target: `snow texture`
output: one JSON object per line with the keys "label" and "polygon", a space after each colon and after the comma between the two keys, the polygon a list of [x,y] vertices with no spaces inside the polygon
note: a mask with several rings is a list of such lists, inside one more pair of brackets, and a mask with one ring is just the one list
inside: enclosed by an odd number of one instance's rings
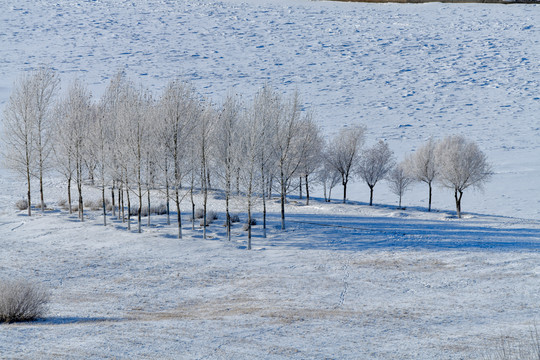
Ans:
{"label": "snow texture", "polygon": [[[422,145],[428,138],[460,133],[477,142],[493,165],[495,175],[482,192],[465,191],[463,202],[464,220],[454,218],[452,192],[435,187],[432,213],[427,213],[427,186],[418,185],[402,199],[408,210],[396,210],[397,198],[382,184],[375,189],[375,207],[368,207],[369,189],[359,181],[349,187],[350,205],[313,200],[309,207],[294,197],[288,204],[288,231],[279,231],[279,203],[271,201],[269,238],[262,239],[259,224],[254,229],[253,251],[245,251],[246,235],[237,223],[230,243],[225,240],[222,194],[216,193],[209,206],[221,216],[209,229],[210,240],[203,241],[200,228],[193,232],[186,226],[186,238],[179,242],[161,217],[141,235],[124,231],[125,225],[115,220],[105,228],[96,212],[83,224],[59,209],[56,202],[65,197],[64,184],[53,175],[45,181],[46,203],[55,209],[29,218],[13,206],[24,194],[24,184],[13,174],[0,167],[0,277],[23,277],[44,283],[52,290],[51,308],[43,320],[26,324],[0,325],[0,358],[231,358],[450,359],[479,358],[497,344],[501,336],[524,338],[538,319],[540,263],[540,38],[538,5],[432,4],[415,5],[339,3],[277,0],[221,1],[5,1],[0,3],[0,111],[4,106],[19,73],[48,63],[61,73],[65,84],[73,77],[81,77],[99,97],[110,79],[120,68],[158,93],[175,76],[190,81],[204,95],[219,103],[231,87],[249,99],[267,81],[288,94],[297,89],[328,137],[347,125],[366,124],[368,146],[383,138],[399,158]],[[234,200],[235,213],[246,210],[241,199]],[[99,198],[98,190],[87,188],[88,197]],[[339,198],[339,187],[332,193]]]}

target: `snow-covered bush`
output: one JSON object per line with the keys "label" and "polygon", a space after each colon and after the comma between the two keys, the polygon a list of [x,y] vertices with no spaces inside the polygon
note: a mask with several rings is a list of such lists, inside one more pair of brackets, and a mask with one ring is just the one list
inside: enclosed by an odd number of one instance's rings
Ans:
{"label": "snow-covered bush", "polygon": [[[209,211],[207,212],[206,221],[206,226],[210,225],[212,222],[218,219],[218,216],[216,212],[214,211]],[[204,219],[202,218],[200,222],[200,227],[204,226]],[[203,215],[202,217],[204,217]]]}
{"label": "snow-covered bush", "polygon": [[202,208],[198,208],[197,210],[196,208],[195,215],[195,219],[200,219],[204,217],[204,210]]}
{"label": "snow-covered bush", "polygon": [[482,358],[486,360],[535,360],[540,359],[540,335],[536,327],[531,332],[530,337],[526,339],[508,340],[512,338],[503,337],[495,348]]}
{"label": "snow-covered bush", "polygon": [[[247,220],[246,222],[243,226],[243,230],[246,231],[249,229],[249,225],[250,225]],[[251,226],[257,225],[257,222],[255,218],[252,218],[251,221]]]}
{"label": "snow-covered bush", "polygon": [[26,199],[22,199],[18,201],[17,201],[15,205],[16,206],[18,210],[26,210],[28,207],[28,201]]}
{"label": "snow-covered bush", "polygon": [[40,285],[24,280],[0,280],[0,322],[4,322],[8,323],[34,320],[42,316],[47,308],[49,301],[49,292]]}
{"label": "snow-covered bush", "polygon": [[230,214],[230,219],[231,223],[236,223],[240,222],[240,218],[238,214]]}

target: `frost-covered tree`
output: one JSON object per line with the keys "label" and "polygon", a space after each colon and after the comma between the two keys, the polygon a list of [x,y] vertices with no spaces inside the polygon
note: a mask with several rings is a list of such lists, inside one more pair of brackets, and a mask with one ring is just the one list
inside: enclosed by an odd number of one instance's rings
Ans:
{"label": "frost-covered tree", "polygon": [[436,151],[436,157],[439,170],[439,181],[443,187],[454,189],[454,194],[457,216],[461,219],[461,202],[464,190],[470,187],[480,188],[489,180],[492,175],[492,169],[485,154],[481,151],[476,143],[459,135],[446,137],[437,144]]}
{"label": "frost-covered tree", "polygon": [[242,115],[242,104],[238,96],[233,93],[229,93],[221,107],[216,125],[215,138],[215,157],[221,170],[217,172],[221,177],[225,194],[226,218],[227,237],[230,242],[231,238],[231,228],[230,201],[232,193],[232,183],[235,170],[238,166],[238,152],[239,146],[238,141],[239,135],[239,122]]}
{"label": "frost-covered tree", "polygon": [[[310,197],[310,176],[316,172],[322,165],[322,154],[324,141],[320,133],[320,129],[317,123],[314,121],[312,116],[307,115],[300,124],[300,132],[302,137],[301,142],[301,153],[300,157],[301,161],[299,169],[299,173],[304,182],[306,194],[306,205],[309,205]],[[302,184],[300,183],[300,188],[302,188]]]}
{"label": "frost-covered tree", "polygon": [[94,112],[92,108],[92,96],[85,84],[77,80],[70,85],[66,97],[59,102],[59,109],[57,113],[57,122],[55,128],[58,132],[55,137],[55,152],[62,155],[61,159],[64,169],[69,172],[73,165],[78,194],[78,205],[79,217],[83,222],[84,214],[82,188],[86,170],[85,165],[85,160],[89,153],[90,142],[89,138],[90,126]]}
{"label": "frost-covered tree", "polygon": [[359,175],[370,188],[370,207],[373,203],[373,190],[378,181],[384,179],[387,174],[394,165],[393,154],[386,142],[381,140],[372,147],[364,151],[358,164],[358,171]]}
{"label": "frost-covered tree", "polygon": [[389,173],[387,179],[391,192],[399,196],[399,208],[402,208],[402,196],[412,183],[414,179],[410,176],[406,170],[406,166],[404,162],[396,165]]}
{"label": "frost-covered tree", "polygon": [[32,85],[30,75],[24,73],[14,85],[13,91],[4,111],[3,122],[3,132],[2,136],[5,150],[4,157],[7,166],[25,177],[27,188],[28,216],[31,216],[31,178],[35,171],[36,167],[35,149],[34,145],[35,127],[35,118],[32,97]]}
{"label": "frost-covered tree", "polygon": [[286,196],[291,186],[293,178],[298,175],[299,168],[300,168],[302,152],[306,145],[303,141],[304,139],[300,130],[303,119],[298,93],[296,91],[289,99],[281,100],[276,96],[278,100],[275,102],[276,110],[280,112],[276,122],[272,126],[272,132],[273,138],[271,142],[272,146],[272,151],[275,157],[275,179],[279,188],[281,211],[281,229],[285,230],[285,208]]}
{"label": "frost-covered tree", "polygon": [[47,166],[48,159],[52,149],[51,146],[50,135],[54,101],[59,85],[59,79],[56,73],[52,69],[43,67],[34,72],[31,77],[32,87],[34,93],[35,123],[35,146],[37,154],[37,160],[38,172],[37,176],[39,180],[41,207],[42,213],[45,205],[44,200],[43,176]]}
{"label": "frost-covered tree", "polygon": [[341,180],[343,187],[343,203],[345,203],[347,198],[347,186],[351,176],[355,173],[356,169],[364,142],[366,127],[359,125],[348,128],[343,128],[329,143],[325,155],[326,163],[341,175]]}
{"label": "frost-covered tree", "polygon": [[[184,195],[180,194],[183,179],[188,175],[193,175],[193,167],[194,159],[191,155],[194,150],[191,140],[198,115],[199,110],[195,99],[195,93],[192,87],[178,80],[173,80],[168,84],[163,93],[159,102],[160,115],[160,120],[157,125],[160,137],[164,145],[164,151],[160,162],[160,166],[164,171],[165,187],[166,185],[167,207],[169,200],[169,178],[172,183],[174,191],[174,201],[176,205],[177,214],[178,238],[182,239],[182,226],[180,205]],[[192,211],[192,218],[194,218],[194,211]]]}
{"label": "frost-covered tree", "polygon": [[324,198],[326,202],[330,202],[331,200],[332,189],[340,183],[342,178],[340,173],[336,169],[336,168],[327,162],[328,157],[323,151],[322,158],[322,167],[318,170],[317,175],[318,182],[323,186],[323,192]]}
{"label": "frost-covered tree", "polygon": [[213,141],[213,133],[215,126],[216,112],[209,102],[205,104],[201,104],[198,113],[193,139],[196,147],[199,165],[199,169],[201,180],[201,190],[203,197],[203,238],[207,239],[207,232],[206,228],[208,223],[207,218],[208,192],[210,188],[210,177],[209,173],[211,164],[214,144]]}
{"label": "frost-covered tree", "polygon": [[259,165],[258,161],[260,156],[261,149],[260,145],[263,139],[259,126],[261,123],[256,120],[256,116],[251,108],[251,111],[245,114],[242,118],[240,144],[240,179],[246,200],[248,217],[247,222],[248,240],[247,249],[251,250],[252,230],[252,211],[255,193],[257,188],[257,184],[260,179]]}
{"label": "frost-covered tree", "polygon": [[23,74],[14,85],[13,91],[5,109],[3,123],[4,128],[3,139],[6,144],[4,158],[8,166],[25,177],[27,184],[28,216],[31,216],[31,179],[34,175],[39,181],[41,206],[42,212],[44,208],[43,176],[46,169],[46,163],[51,151],[50,133],[52,121],[53,103],[59,84],[57,76],[51,69],[42,68],[34,72]]}
{"label": "frost-covered tree", "polygon": [[411,177],[417,181],[423,182],[427,184],[429,189],[429,194],[428,211],[431,211],[432,199],[432,186],[438,175],[438,170],[435,153],[436,142],[430,138],[427,143],[422,146],[410,156],[406,158],[404,165],[406,171]]}
{"label": "frost-covered tree", "polygon": [[272,132],[279,120],[281,109],[279,102],[281,99],[275,91],[274,92],[269,84],[265,84],[257,93],[254,98],[251,110],[251,120],[255,124],[250,124],[257,128],[259,132],[259,140],[257,164],[259,175],[260,194],[263,209],[262,216],[263,237],[266,238],[267,226],[267,195],[271,194],[272,190],[271,180],[274,175],[275,170],[274,166],[276,163],[275,154],[273,150],[273,142],[276,138],[272,136]]}

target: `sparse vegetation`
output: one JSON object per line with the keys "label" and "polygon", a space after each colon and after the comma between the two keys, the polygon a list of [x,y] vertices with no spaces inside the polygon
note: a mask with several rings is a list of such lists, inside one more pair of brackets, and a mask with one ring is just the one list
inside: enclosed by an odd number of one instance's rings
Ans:
{"label": "sparse vegetation", "polygon": [[24,280],[0,280],[0,322],[9,323],[27,321],[31,321],[43,316],[47,308],[49,301],[49,293],[43,286]]}
{"label": "sparse vegetation", "polygon": [[15,205],[17,209],[23,211],[21,210],[26,210],[28,207],[28,203],[27,199],[22,199],[18,201],[17,201]]}

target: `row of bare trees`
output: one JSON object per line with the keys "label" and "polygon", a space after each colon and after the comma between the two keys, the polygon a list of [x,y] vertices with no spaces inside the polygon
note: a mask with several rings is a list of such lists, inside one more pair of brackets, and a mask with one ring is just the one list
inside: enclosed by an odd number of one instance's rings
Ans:
{"label": "row of bare trees", "polygon": [[333,187],[340,183],[343,187],[343,203],[347,198],[347,185],[352,178],[362,179],[370,188],[370,205],[372,205],[374,187],[381,180],[388,179],[392,191],[401,196],[413,180],[425,182],[429,185],[429,211],[431,207],[432,183],[437,180],[444,186],[454,189],[457,213],[461,216],[461,198],[466,187],[480,185],[488,179],[491,171],[484,155],[475,144],[462,137],[449,137],[437,143],[431,140],[397,166],[387,143],[381,141],[364,150],[366,128],[362,126],[346,127],[326,143],[311,114],[303,109],[297,93],[284,97],[267,85],[263,86],[250,102],[243,102],[239,96],[232,93],[218,106],[199,96],[189,84],[175,80],[169,82],[158,98],[153,98],[148,91],[132,82],[120,73],[111,80],[102,97],[96,101],[84,83],[76,81],[70,84],[64,96],[58,95],[59,79],[51,69],[41,69],[22,76],[16,84],[4,113],[5,158],[10,166],[24,176],[28,184],[28,214],[31,215],[31,177],[39,178],[42,210],[44,208],[43,175],[47,169],[53,169],[65,176],[70,212],[72,200],[72,182],[76,184],[78,200],[78,216],[84,220],[83,185],[88,179],[101,189],[104,225],[107,221],[106,202],[112,200],[112,214],[127,222],[127,228],[131,229],[132,208],[136,209],[138,231],[141,232],[143,205],[146,201],[149,225],[152,192],[161,191],[166,198],[167,221],[170,225],[170,203],[175,205],[177,217],[178,237],[182,239],[182,220],[181,203],[187,196],[191,199],[192,225],[195,217],[194,189],[202,193],[203,225],[207,224],[208,191],[212,188],[220,188],[225,196],[227,235],[231,236],[230,199],[235,194],[244,194],[248,218],[248,249],[251,245],[252,212],[255,202],[262,203],[263,235],[266,236],[266,202],[271,194],[279,194],[281,209],[281,228],[285,230],[285,207],[287,196],[293,189],[304,190],[309,205],[310,185],[315,181],[323,187],[325,199],[330,199]]}

